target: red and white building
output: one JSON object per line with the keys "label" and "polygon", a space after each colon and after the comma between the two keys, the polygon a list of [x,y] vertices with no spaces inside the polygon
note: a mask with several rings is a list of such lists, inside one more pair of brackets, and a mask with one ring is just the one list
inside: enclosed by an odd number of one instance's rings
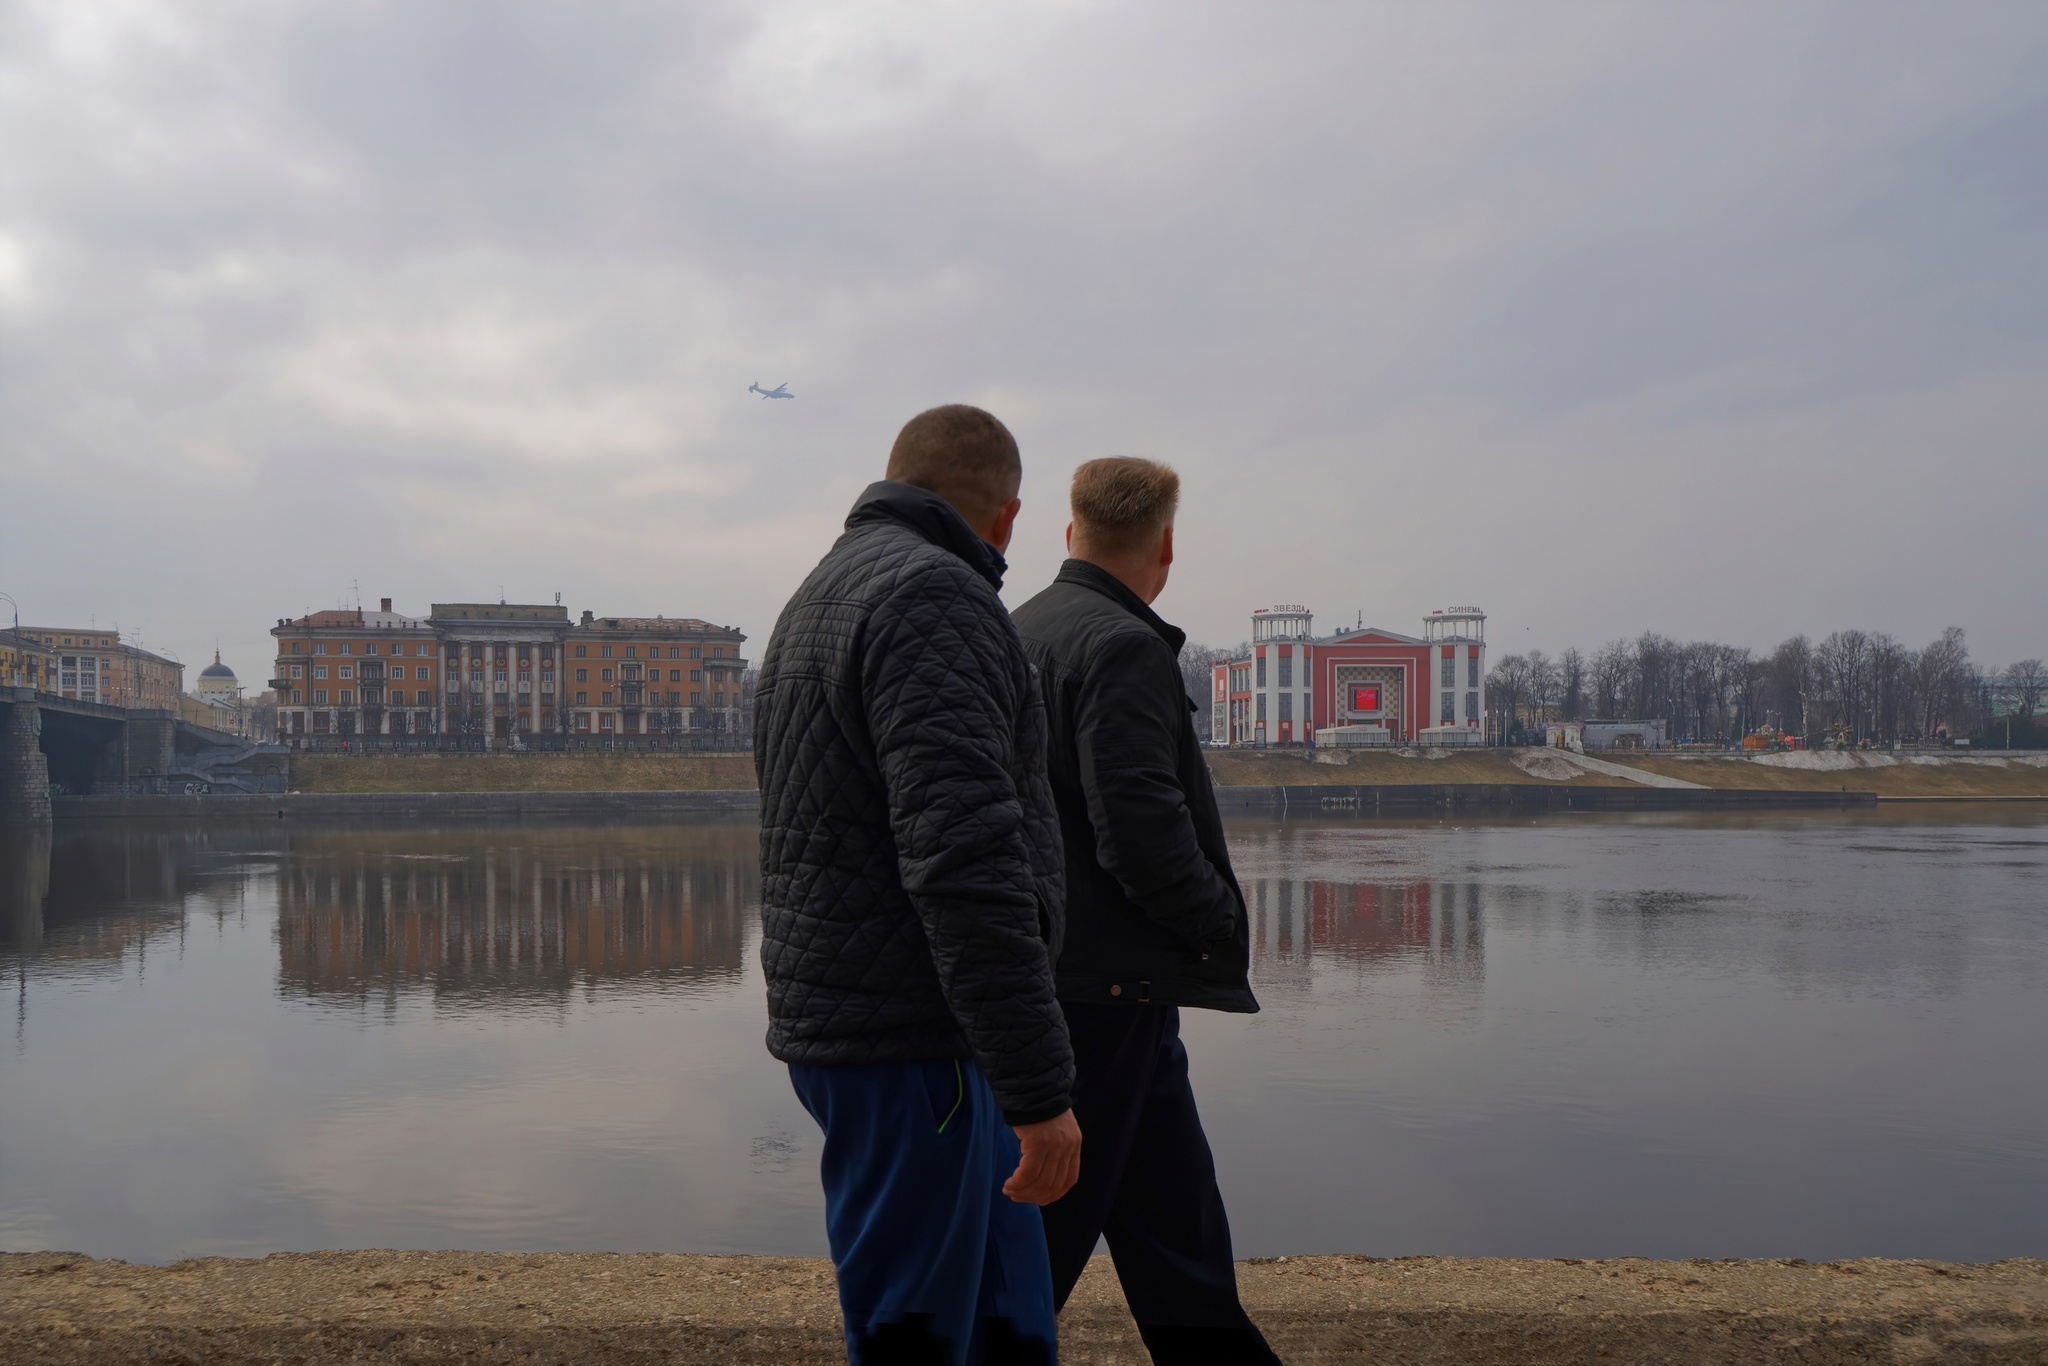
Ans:
{"label": "red and white building", "polygon": [[1484,737],[1485,613],[1474,607],[1443,608],[1426,616],[1420,638],[1365,626],[1319,638],[1312,633],[1312,613],[1303,605],[1282,605],[1252,613],[1251,655],[1214,667],[1211,715],[1213,743],[1243,746],[1422,744],[1479,744]]}

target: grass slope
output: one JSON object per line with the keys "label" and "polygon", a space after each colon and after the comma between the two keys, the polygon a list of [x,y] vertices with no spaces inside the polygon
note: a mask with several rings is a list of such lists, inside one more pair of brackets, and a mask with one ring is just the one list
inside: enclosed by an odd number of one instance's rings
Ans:
{"label": "grass slope", "polygon": [[[2048,796],[2048,761],[2029,756],[2001,759],[1995,756],[1897,756],[1853,752],[1839,755],[1821,754],[1775,756],[1762,762],[1738,757],[1604,754],[1613,762],[1717,788],[1875,792],[1881,797],[1927,797]],[[1784,760],[1804,761],[1817,766],[1796,766]]]}
{"label": "grass slope", "polygon": [[613,752],[558,754],[403,754],[364,756],[300,755],[291,762],[292,790],[315,793],[682,791],[752,789],[756,783],[750,754],[660,754]]}

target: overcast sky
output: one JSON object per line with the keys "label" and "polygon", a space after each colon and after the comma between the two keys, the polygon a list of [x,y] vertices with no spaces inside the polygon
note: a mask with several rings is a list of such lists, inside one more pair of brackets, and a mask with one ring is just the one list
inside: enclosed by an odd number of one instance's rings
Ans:
{"label": "overcast sky", "polygon": [[[1009,598],[1021,603],[1056,567],[1071,466],[1113,452],[1168,459],[1185,477],[1179,565],[1160,609],[1201,639],[1235,643],[1256,606],[1306,601],[1323,630],[1358,618],[1411,632],[1432,605],[1483,605],[1496,649],[1585,645],[1647,629],[1754,645],[1855,624],[1920,642],[1955,622],[1985,661],[2048,653],[2048,4],[1824,4],[732,3],[0,3],[0,584],[35,622],[118,624],[196,666],[218,641],[244,681],[261,685],[276,617],[390,595],[400,610],[505,596],[615,614],[699,615],[765,638],[782,601],[828,544],[905,417],[938,401],[982,402],[1019,434],[1027,470]],[[795,402],[758,401],[753,382],[789,382]]]}

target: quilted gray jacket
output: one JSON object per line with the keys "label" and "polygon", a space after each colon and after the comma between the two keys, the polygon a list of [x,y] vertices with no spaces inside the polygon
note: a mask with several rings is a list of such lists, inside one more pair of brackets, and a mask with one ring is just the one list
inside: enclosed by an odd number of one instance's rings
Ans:
{"label": "quilted gray jacket", "polygon": [[987,1076],[1009,1124],[1035,1123],[1067,1110],[1075,1067],[1051,972],[1063,925],[1063,846],[1046,772],[1046,715],[1033,670],[997,594],[1005,563],[940,496],[887,480],[870,486],[853,507],[844,533],[783,610],[764,654],[755,703],[754,751],[761,791],[762,957],[769,999],[769,1052],[789,1064],[833,1065],[973,1057]]}

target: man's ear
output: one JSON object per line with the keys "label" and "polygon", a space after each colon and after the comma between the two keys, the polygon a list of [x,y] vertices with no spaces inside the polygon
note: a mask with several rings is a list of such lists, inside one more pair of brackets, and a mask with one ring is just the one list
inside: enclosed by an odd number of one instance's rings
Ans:
{"label": "man's ear", "polygon": [[1065,546],[1070,556],[1072,552],[1073,544],[1074,525],[1070,520],[1065,530]]}
{"label": "man's ear", "polygon": [[1174,560],[1174,526],[1170,521],[1166,527],[1163,534],[1158,562],[1162,567],[1171,566]]}

